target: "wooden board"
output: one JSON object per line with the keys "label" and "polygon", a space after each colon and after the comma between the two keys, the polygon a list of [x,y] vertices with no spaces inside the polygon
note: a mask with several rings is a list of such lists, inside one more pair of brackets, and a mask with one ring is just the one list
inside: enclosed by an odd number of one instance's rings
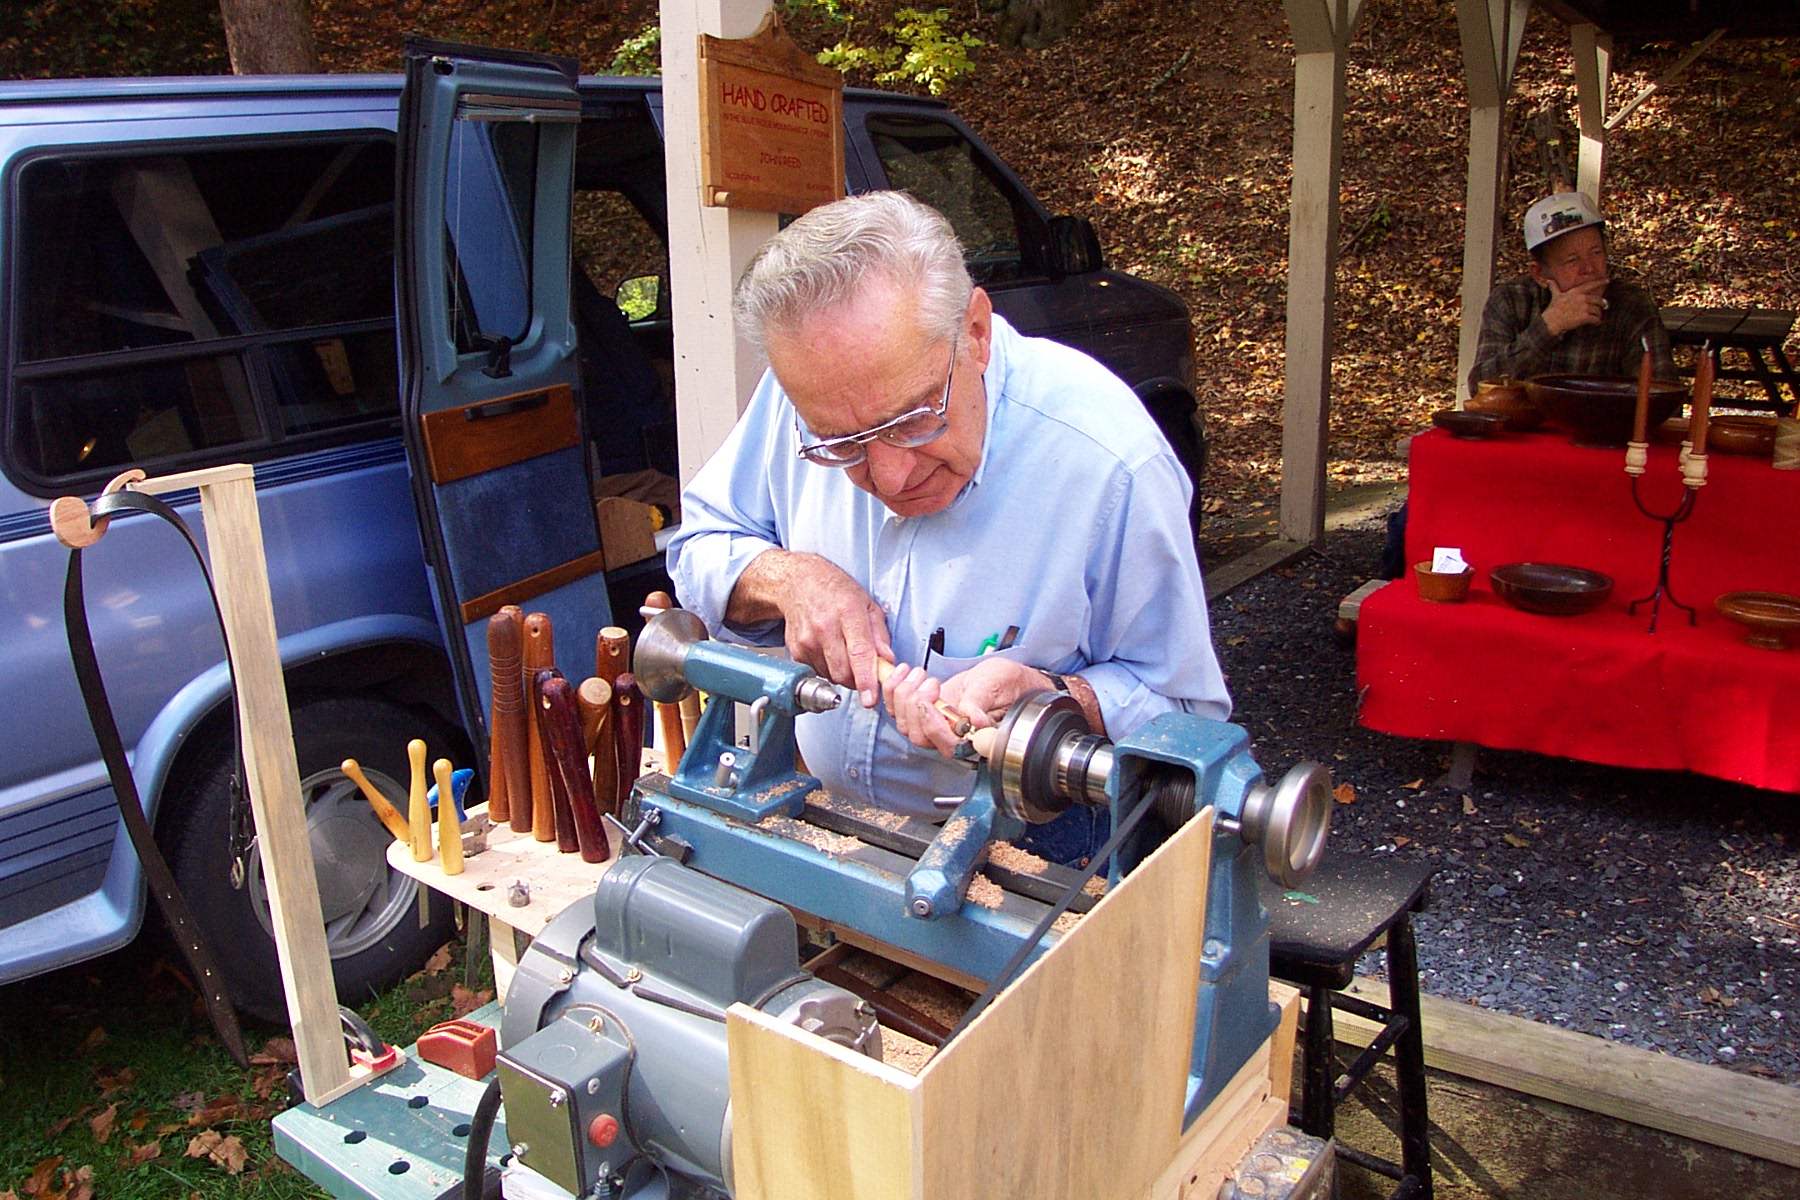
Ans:
{"label": "wooden board", "polygon": [[[1427,995],[1420,997],[1427,1066],[1791,1166],[1800,1166],[1800,1091],[1780,1084]],[[1336,1013],[1333,1026],[1342,1041],[1366,1046],[1377,1026],[1348,1013]],[[1348,992],[1385,1006],[1388,995],[1384,982],[1359,978]]]}
{"label": "wooden board", "polygon": [[580,430],[571,387],[559,383],[546,389],[481,401],[424,414],[420,419],[432,482],[441,485],[580,444]]}
{"label": "wooden board", "polygon": [[1145,1200],[1212,1200],[1254,1142],[1268,1129],[1286,1122],[1287,1106],[1269,1095],[1269,1080],[1273,1066],[1272,1038],[1245,1064],[1183,1136],[1177,1151],[1145,1194]]}
{"label": "wooden board", "polygon": [[244,743],[245,783],[251,802],[283,984],[307,1100],[319,1106],[354,1086],[338,1020],[336,992],[306,822],[252,474],[248,467],[218,471],[199,484],[211,570],[228,636]]}
{"label": "wooden board", "polygon": [[843,75],[806,55],[786,34],[773,11],[750,39],[726,40],[702,34],[699,40],[702,204],[796,215],[844,196]]}

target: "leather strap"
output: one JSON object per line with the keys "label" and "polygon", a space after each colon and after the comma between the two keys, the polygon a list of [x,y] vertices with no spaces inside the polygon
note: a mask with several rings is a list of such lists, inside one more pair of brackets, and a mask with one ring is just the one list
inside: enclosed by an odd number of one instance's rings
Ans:
{"label": "leather strap", "polygon": [[[68,644],[80,690],[125,826],[145,873],[149,888],[192,972],[222,1045],[241,1068],[248,1069],[248,1057],[238,1020],[224,989],[224,981],[213,955],[157,845],[144,810],[101,676],[87,618],[82,573],[82,549],[71,549],[65,584],[64,610]],[[163,518],[181,532],[198,562],[225,637],[223,618],[206,563],[189,528],[172,508],[153,496],[126,490],[101,495],[91,507],[91,520],[128,510],[147,512]],[[232,782],[234,807],[243,773],[239,763]],[[234,737],[236,732],[235,675],[232,679]],[[230,673],[230,656],[227,642],[227,668]]]}

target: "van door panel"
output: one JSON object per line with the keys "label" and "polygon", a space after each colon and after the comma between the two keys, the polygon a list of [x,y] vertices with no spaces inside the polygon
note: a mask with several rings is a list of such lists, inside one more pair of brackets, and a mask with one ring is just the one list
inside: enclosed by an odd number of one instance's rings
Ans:
{"label": "van door panel", "polygon": [[399,330],[404,426],[425,550],[466,721],[471,731],[483,729],[491,685],[487,667],[485,618],[507,602],[548,614],[554,623],[558,667],[574,681],[591,673],[595,633],[611,621],[586,449],[574,390],[580,382],[569,278],[573,170],[580,110],[573,62],[546,56],[453,46],[410,39],[400,113]]}

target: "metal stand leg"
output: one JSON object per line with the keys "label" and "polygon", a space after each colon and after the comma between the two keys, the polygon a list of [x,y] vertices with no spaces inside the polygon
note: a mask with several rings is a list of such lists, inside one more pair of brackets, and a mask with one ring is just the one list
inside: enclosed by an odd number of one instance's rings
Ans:
{"label": "metal stand leg", "polygon": [[1419,1186],[1414,1195],[1429,1200],[1433,1194],[1428,1135],[1428,1112],[1420,1008],[1416,950],[1409,914],[1403,914],[1388,933],[1387,946],[1390,1009],[1407,1017],[1408,1026],[1395,1045],[1395,1063],[1401,1115],[1402,1166],[1406,1174],[1418,1180]]}

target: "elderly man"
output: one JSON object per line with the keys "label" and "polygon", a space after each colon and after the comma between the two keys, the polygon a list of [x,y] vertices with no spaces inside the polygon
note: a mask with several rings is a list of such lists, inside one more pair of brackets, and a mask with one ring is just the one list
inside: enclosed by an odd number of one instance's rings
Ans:
{"label": "elderly man", "polygon": [[932,798],[966,794],[970,770],[948,757],[958,740],[934,703],[940,698],[979,727],[991,726],[1020,696],[1042,688],[1067,690],[1095,728],[1119,737],[1159,714],[1180,709],[1224,719],[1231,706],[1210,640],[1204,594],[1186,517],[1190,485],[1167,444],[1128,388],[1094,359],[1053,342],[1020,336],[971,282],[952,228],[938,213],[901,192],[849,198],[811,211],[765,245],[739,282],[735,307],[744,335],[765,350],[770,364],[734,431],[685,491],[681,529],[668,554],[679,596],[716,633],[758,643],[783,639],[793,657],[856,692],[860,701],[797,722],[807,765],[834,792],[913,816],[940,817]]}
{"label": "elderly man", "polygon": [[1481,382],[1507,376],[1517,379],[1548,373],[1634,376],[1647,339],[1656,378],[1675,379],[1676,373],[1656,302],[1647,288],[1612,277],[1608,266],[1604,219],[1591,200],[1579,192],[1559,192],[1533,204],[1524,218],[1524,241],[1533,258],[1529,273],[1495,286],[1485,305],[1475,359],[1468,381],[1471,392]]}

